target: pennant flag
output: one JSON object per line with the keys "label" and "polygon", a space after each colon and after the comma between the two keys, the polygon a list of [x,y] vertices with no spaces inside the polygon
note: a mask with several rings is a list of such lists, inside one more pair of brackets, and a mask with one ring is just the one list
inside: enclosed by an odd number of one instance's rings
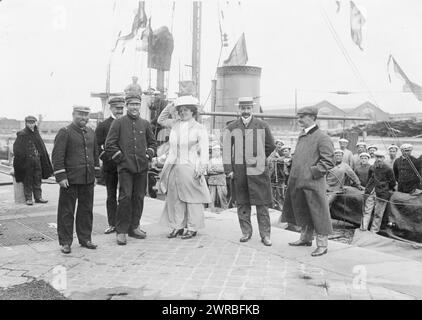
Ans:
{"label": "pennant flag", "polygon": [[350,1],[351,10],[350,12],[350,16],[351,36],[353,41],[363,52],[363,49],[361,45],[362,41],[362,28],[366,21],[364,17],[360,11],[356,6],[353,1]]}
{"label": "pennant flag", "polygon": [[246,42],[244,33],[242,33],[242,35],[235,45],[228,58],[224,61],[223,66],[246,65],[248,58],[246,46]]}
{"label": "pennant flag", "polygon": [[149,18],[148,21],[146,28],[143,31],[141,35],[141,45],[140,47],[142,51],[148,52],[152,44],[152,41],[153,31],[151,27],[151,18]]}
{"label": "pennant flag", "polygon": [[394,71],[397,76],[404,82],[403,87],[403,92],[412,92],[419,101],[422,101],[422,87],[415,83],[411,81],[403,71],[396,61],[392,55],[390,55],[387,65],[390,84],[391,82],[391,77],[389,71],[389,66],[392,60],[393,63]]}

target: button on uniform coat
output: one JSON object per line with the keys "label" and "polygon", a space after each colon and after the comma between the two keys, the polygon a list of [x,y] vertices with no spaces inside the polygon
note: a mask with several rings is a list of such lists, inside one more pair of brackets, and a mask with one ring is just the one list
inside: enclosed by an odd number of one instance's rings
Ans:
{"label": "button on uniform coat", "polygon": [[307,133],[303,132],[299,136],[292,160],[292,166],[289,178],[285,202],[283,208],[283,214],[282,221],[288,222],[300,226],[313,225],[317,234],[326,235],[332,233],[332,227],[329,209],[326,192],[327,186],[325,177],[328,171],[334,167],[334,149],[333,144],[329,136],[324,133],[316,126]]}
{"label": "button on uniform coat", "polygon": [[[229,124],[226,128],[224,143],[223,158],[225,173],[234,172],[234,191],[237,205],[247,204],[254,205],[261,205],[272,206],[272,201],[271,184],[270,180],[268,162],[266,158],[273,152],[275,148],[274,139],[267,123],[252,116],[249,125],[245,128],[241,118]],[[248,148],[245,147],[248,143]]]}

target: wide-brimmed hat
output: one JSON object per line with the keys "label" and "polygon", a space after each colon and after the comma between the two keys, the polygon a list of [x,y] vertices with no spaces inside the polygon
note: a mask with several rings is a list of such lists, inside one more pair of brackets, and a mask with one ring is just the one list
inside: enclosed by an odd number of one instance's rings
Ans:
{"label": "wide-brimmed hat", "polygon": [[196,98],[190,95],[185,95],[187,96],[181,96],[176,99],[174,103],[176,109],[178,109],[182,106],[186,106],[193,107],[197,109],[199,108],[199,100]]}

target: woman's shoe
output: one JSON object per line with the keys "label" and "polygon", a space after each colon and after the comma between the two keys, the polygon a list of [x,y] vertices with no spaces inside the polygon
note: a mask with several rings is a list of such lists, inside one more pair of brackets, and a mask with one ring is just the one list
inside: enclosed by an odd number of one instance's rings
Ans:
{"label": "woman's shoe", "polygon": [[178,236],[178,235],[182,235],[184,230],[185,229],[173,229],[171,233],[166,237],[170,238],[174,238]]}
{"label": "woman's shoe", "polygon": [[181,237],[183,239],[189,239],[195,236],[196,236],[197,232],[196,231],[192,231],[188,230],[186,234]]}

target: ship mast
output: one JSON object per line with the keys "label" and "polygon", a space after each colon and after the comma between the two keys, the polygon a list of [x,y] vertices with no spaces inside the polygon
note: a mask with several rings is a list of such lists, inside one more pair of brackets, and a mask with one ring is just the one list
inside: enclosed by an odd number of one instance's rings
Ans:
{"label": "ship mast", "polygon": [[195,92],[195,96],[200,100],[200,63],[201,41],[201,23],[202,3],[199,1],[193,1],[193,20],[192,43],[192,80],[194,84]]}

